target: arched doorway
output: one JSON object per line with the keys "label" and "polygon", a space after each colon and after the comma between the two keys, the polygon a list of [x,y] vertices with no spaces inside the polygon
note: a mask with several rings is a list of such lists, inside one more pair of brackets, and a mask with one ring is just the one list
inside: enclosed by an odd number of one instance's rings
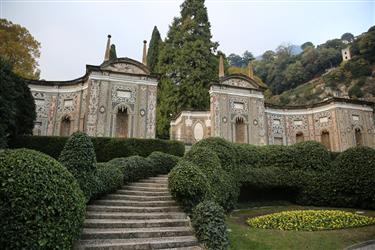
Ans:
{"label": "arched doorway", "polygon": [[70,118],[68,116],[64,116],[61,121],[60,130],[60,136],[70,136],[70,132],[71,122]]}
{"label": "arched doorway", "polygon": [[328,131],[327,130],[323,130],[325,131],[322,131],[321,136],[321,143],[329,150],[331,150],[330,135]]}
{"label": "arched doorway", "polygon": [[238,143],[245,143],[246,141],[246,126],[242,117],[238,117],[236,118],[235,127],[235,142]]}
{"label": "arched doorway", "polygon": [[128,121],[129,117],[127,108],[123,107],[119,107],[118,112],[116,116],[116,137],[125,138],[129,137],[128,136]]}
{"label": "arched doorway", "polygon": [[362,131],[358,128],[356,128],[355,131],[355,140],[356,146],[364,145],[363,144],[363,140],[361,132]]}
{"label": "arched doorway", "polygon": [[296,135],[296,143],[299,143],[304,141],[304,136],[302,132],[298,132]]}

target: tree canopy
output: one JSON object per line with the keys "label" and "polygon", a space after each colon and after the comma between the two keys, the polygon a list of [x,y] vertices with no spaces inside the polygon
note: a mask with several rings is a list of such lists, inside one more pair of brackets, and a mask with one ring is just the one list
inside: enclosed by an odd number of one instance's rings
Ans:
{"label": "tree canopy", "polygon": [[38,67],[38,60],[40,56],[40,43],[31,35],[27,29],[17,24],[13,24],[13,23],[5,19],[0,19],[0,55],[10,63],[13,67],[13,71],[17,74],[23,77],[31,79],[39,79],[40,72],[37,67]]}
{"label": "tree canopy", "polygon": [[6,146],[8,139],[15,137],[19,135],[31,134],[36,116],[34,100],[28,87],[25,80],[13,73],[10,63],[1,57],[0,58],[0,134],[0,148]]}
{"label": "tree canopy", "polygon": [[150,68],[151,72],[157,72],[156,65],[157,67],[159,54],[162,44],[162,40],[159,32],[156,25],[154,27],[151,38],[147,54],[147,66]]}
{"label": "tree canopy", "polygon": [[249,63],[251,61],[255,59],[252,53],[246,50],[243,54],[242,56],[238,55],[233,53],[229,55],[227,59],[229,63],[231,66],[242,67],[246,67]]}
{"label": "tree canopy", "polygon": [[182,110],[191,109],[207,109],[209,106],[209,100],[208,87],[209,83],[217,79],[218,59],[214,53],[218,45],[217,43],[211,41],[211,37],[210,24],[208,19],[207,10],[204,4],[204,0],[185,0],[181,6],[181,17],[175,17],[171,25],[159,56],[158,69],[162,75],[158,93],[157,120],[157,135],[162,138],[169,137],[169,124],[172,117]]}

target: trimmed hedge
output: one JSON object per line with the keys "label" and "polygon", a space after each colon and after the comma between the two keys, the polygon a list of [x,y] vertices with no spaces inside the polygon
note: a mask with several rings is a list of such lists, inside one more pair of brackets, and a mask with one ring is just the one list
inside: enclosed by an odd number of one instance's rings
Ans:
{"label": "trimmed hedge", "polygon": [[0,152],[0,196],[1,210],[0,208],[1,226],[0,245],[5,249],[68,249],[72,248],[73,242],[79,235],[84,220],[85,208],[85,201],[84,196],[77,182],[71,173],[56,160],[44,154],[33,150],[23,149],[7,150]]}
{"label": "trimmed hedge", "polygon": [[[178,156],[184,156],[185,148],[183,142],[157,139],[143,139],[131,138],[127,139],[103,137],[91,137],[95,150],[98,162],[106,162],[114,158],[127,157],[134,155],[139,155],[145,157],[149,155],[154,151],[158,151]],[[59,156],[64,146],[68,139],[68,137],[51,136],[23,136],[16,138],[9,142],[9,148],[21,148],[23,147],[36,150],[47,154],[57,159]]]}
{"label": "trimmed hedge", "polygon": [[354,207],[361,207],[375,209],[375,150],[371,148],[363,146],[359,146],[350,148],[340,154],[335,160],[331,178],[332,179],[333,187],[331,193],[331,199],[337,206]]}
{"label": "trimmed hedge", "polygon": [[199,203],[205,199],[209,188],[207,177],[203,173],[196,165],[191,162],[181,159],[177,164],[175,168],[173,168],[169,175],[168,181],[169,183],[169,189],[173,197],[179,202],[180,202],[186,211],[189,212]]}
{"label": "trimmed hedge", "polygon": [[95,181],[94,172],[96,168],[96,157],[93,145],[90,138],[85,133],[81,132],[75,132],[68,140],[63,149],[59,158],[59,160],[73,175],[77,180],[85,196],[87,201],[90,200],[92,194],[91,194],[95,187]]}
{"label": "trimmed hedge", "polygon": [[97,168],[94,174],[95,184],[94,189],[92,192],[91,199],[94,199],[99,197],[105,194],[111,193],[115,191],[120,188],[123,184],[124,174],[122,171],[122,169],[117,166],[112,165],[107,163],[98,163]]}
{"label": "trimmed hedge", "polygon": [[193,216],[192,223],[195,229],[196,234],[200,242],[202,242],[208,250],[223,250],[227,249],[228,245],[228,237],[227,228],[225,222],[225,216],[224,211],[222,207],[216,203],[211,201],[205,201],[200,203],[194,208],[193,212]]}
{"label": "trimmed hedge", "polygon": [[134,182],[139,180],[145,178],[155,175],[157,175],[153,169],[153,166],[150,161],[149,162],[146,158],[139,156],[131,156],[127,158],[115,158],[107,163],[116,166],[120,168],[123,174],[124,179],[124,183]]}
{"label": "trimmed hedge", "polygon": [[208,148],[215,152],[219,158],[220,160],[221,165],[225,171],[230,172],[234,170],[232,169],[236,166],[237,160],[237,152],[234,147],[233,144],[222,138],[216,137],[209,137],[194,144],[191,149],[192,150],[197,147],[203,147]]}
{"label": "trimmed hedge", "polygon": [[172,168],[176,165],[180,158],[176,156],[157,151],[155,151],[148,156],[147,159],[152,162],[154,171],[154,174],[166,174],[170,172]]}
{"label": "trimmed hedge", "polygon": [[185,154],[184,159],[193,163],[199,167],[203,173],[207,178],[209,186],[207,193],[208,197],[224,207],[225,210],[232,210],[237,202],[239,192],[237,182],[234,177],[223,170],[220,163],[220,160],[215,152],[208,148],[202,147],[195,147]]}

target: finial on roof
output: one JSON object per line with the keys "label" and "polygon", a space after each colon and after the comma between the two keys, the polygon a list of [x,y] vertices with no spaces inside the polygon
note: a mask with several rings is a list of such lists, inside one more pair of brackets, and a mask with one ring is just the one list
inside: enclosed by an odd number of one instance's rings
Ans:
{"label": "finial on roof", "polygon": [[219,77],[223,77],[224,75],[224,61],[223,56],[224,55],[220,54],[219,65]]}
{"label": "finial on roof", "polygon": [[253,79],[254,77],[254,75],[253,68],[251,60],[248,65],[248,74],[249,78]]}
{"label": "finial on roof", "polygon": [[143,48],[143,52],[142,63],[145,65],[147,65],[147,41],[145,40],[142,42],[144,43]]}
{"label": "finial on roof", "polygon": [[110,58],[110,48],[111,44],[110,43],[111,35],[109,34],[108,34],[107,38],[108,36],[106,48],[105,52],[104,61],[108,61]]}

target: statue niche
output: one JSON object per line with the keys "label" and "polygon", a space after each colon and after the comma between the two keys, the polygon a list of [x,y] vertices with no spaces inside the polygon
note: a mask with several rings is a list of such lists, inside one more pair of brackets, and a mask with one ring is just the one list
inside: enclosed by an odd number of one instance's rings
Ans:
{"label": "statue niche", "polygon": [[128,111],[126,107],[119,107],[116,117],[116,137],[123,138],[127,138],[128,136],[128,124],[129,118]]}

